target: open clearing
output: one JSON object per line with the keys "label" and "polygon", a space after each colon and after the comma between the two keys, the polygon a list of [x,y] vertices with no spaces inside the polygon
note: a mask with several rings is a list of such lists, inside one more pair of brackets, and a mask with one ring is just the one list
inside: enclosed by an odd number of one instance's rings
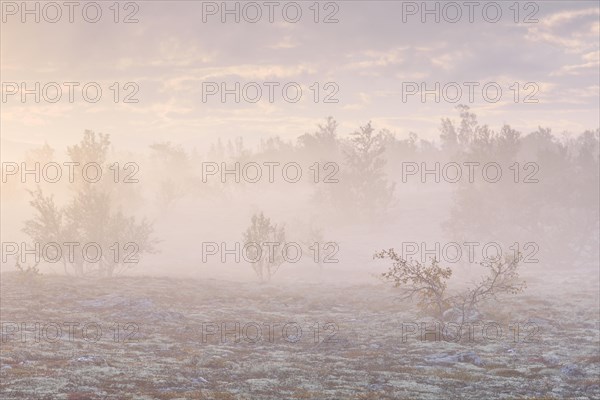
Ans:
{"label": "open clearing", "polygon": [[57,276],[42,276],[24,282],[17,273],[3,273],[1,285],[2,337],[0,398],[5,399],[211,399],[255,398],[270,399],[298,398],[409,399],[573,398],[582,399],[600,398],[600,363],[598,297],[598,282],[588,279],[595,274],[584,271],[564,277],[549,274],[537,281],[528,280],[529,290],[499,306],[492,306],[472,332],[457,343],[433,330],[420,338],[421,322],[433,327],[433,320],[417,315],[414,305],[398,302],[396,290],[381,284],[346,286],[318,284],[284,285],[151,277],[125,277],[96,281]]}

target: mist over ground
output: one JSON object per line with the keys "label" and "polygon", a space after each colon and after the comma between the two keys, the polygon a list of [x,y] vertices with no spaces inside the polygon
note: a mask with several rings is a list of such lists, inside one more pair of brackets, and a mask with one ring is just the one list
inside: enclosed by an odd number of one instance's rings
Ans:
{"label": "mist over ground", "polygon": [[600,231],[599,6],[594,2],[445,3],[441,2],[279,2],[158,2],[78,3],[73,15],[53,13],[55,3],[31,2],[32,11],[23,10],[24,3],[2,2],[1,240],[0,285],[0,398],[97,399],[354,398],[358,399],[527,398],[600,398]]}

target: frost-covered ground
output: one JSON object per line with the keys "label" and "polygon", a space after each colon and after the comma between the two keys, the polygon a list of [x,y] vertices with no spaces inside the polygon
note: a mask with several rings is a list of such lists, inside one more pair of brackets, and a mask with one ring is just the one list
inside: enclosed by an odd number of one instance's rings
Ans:
{"label": "frost-covered ground", "polygon": [[1,285],[2,340],[0,398],[5,399],[222,399],[237,398],[262,399],[311,398],[403,399],[600,398],[600,358],[597,274],[580,272],[558,277],[550,273],[528,283],[528,291],[499,306],[491,306],[474,327],[464,329],[460,342],[452,342],[453,325],[436,334],[432,320],[419,315],[413,305],[397,301],[397,291],[375,281],[372,285],[336,286],[328,284],[268,285],[210,280],[123,277],[99,282],[56,276],[45,276],[23,283],[16,273],[3,273]]}

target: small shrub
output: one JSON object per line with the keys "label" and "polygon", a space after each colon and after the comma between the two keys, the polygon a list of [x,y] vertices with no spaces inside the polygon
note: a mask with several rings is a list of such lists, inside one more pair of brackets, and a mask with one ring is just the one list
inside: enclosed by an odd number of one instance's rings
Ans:
{"label": "small shrub", "polygon": [[277,272],[279,268],[285,261],[281,251],[281,246],[285,241],[285,228],[272,223],[262,212],[258,215],[254,214],[251,219],[251,225],[243,234],[244,245],[248,245],[248,256],[252,261],[252,266],[259,279],[261,282],[270,281],[273,275]]}
{"label": "small shrub", "polygon": [[36,260],[36,262],[32,265],[23,265],[21,262],[21,255],[20,253],[16,255],[15,263],[15,267],[17,270],[21,281],[30,282],[38,278],[41,274],[39,270],[39,266],[40,260]]}
{"label": "small shrub", "polygon": [[375,254],[374,259],[388,259],[392,261],[392,265],[388,271],[382,274],[383,280],[390,282],[404,291],[404,299],[416,299],[422,310],[442,321],[453,319],[461,325],[468,321],[473,315],[478,313],[480,306],[489,300],[499,300],[499,296],[519,293],[526,287],[525,282],[520,281],[517,270],[521,257],[520,253],[515,256],[495,259],[487,259],[480,263],[488,272],[487,276],[483,277],[480,282],[465,290],[452,295],[447,295],[447,282],[452,275],[452,270],[448,268],[442,268],[436,259],[432,259],[430,265],[425,265],[413,260],[408,261],[401,258],[392,248]]}

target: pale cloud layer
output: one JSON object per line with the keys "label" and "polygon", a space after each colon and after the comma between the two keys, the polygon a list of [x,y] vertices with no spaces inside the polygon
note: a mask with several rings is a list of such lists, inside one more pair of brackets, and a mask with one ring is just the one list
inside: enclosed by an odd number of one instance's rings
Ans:
{"label": "pale cloud layer", "polygon": [[[429,21],[423,24],[417,14],[402,22],[402,2],[376,1],[338,2],[337,23],[315,23],[308,3],[303,3],[303,18],[297,23],[285,22],[276,11],[276,23],[260,22],[221,23],[219,16],[208,16],[208,22],[202,23],[202,2],[139,2],[138,24],[114,24],[110,13],[96,25],[83,22],[25,23],[10,15],[1,28],[2,82],[98,82],[104,90],[102,100],[92,105],[83,101],[50,103],[20,102],[17,95],[2,104],[2,138],[9,141],[44,142],[50,135],[59,141],[72,142],[86,128],[113,134],[115,142],[133,146],[163,139],[188,143],[215,141],[216,135],[254,137],[276,135],[293,140],[330,114],[339,120],[343,134],[370,120],[403,136],[412,130],[427,138],[436,138],[440,118],[455,115],[455,104],[467,104],[489,125],[508,123],[528,133],[539,125],[575,132],[599,127],[599,9],[597,1],[538,2],[537,23],[515,23],[508,3],[503,3],[503,17],[496,23],[487,23],[476,9],[474,24],[464,19],[456,23]],[[274,82],[280,83],[273,103],[269,103],[266,87],[259,102],[222,103],[214,95],[208,103],[202,103],[202,84],[207,81],[221,83]],[[424,82],[427,89],[455,82],[465,89],[461,102],[435,101],[431,95],[423,105],[419,93],[402,102],[403,82]],[[111,84],[133,82],[139,85],[138,104],[113,103]],[[531,81],[539,87],[536,104],[514,104],[511,86],[518,81],[521,98],[531,92],[522,86]],[[483,100],[480,87],[489,82],[497,82],[503,89],[502,99],[495,104]],[[283,101],[281,87],[290,81],[299,83],[303,96],[298,103]],[[320,99],[336,91],[327,82],[336,84],[338,103],[314,103],[316,82]],[[480,82],[474,103],[470,104],[463,82]],[[332,10],[321,10],[321,20]],[[521,20],[529,10],[521,10]]]}

